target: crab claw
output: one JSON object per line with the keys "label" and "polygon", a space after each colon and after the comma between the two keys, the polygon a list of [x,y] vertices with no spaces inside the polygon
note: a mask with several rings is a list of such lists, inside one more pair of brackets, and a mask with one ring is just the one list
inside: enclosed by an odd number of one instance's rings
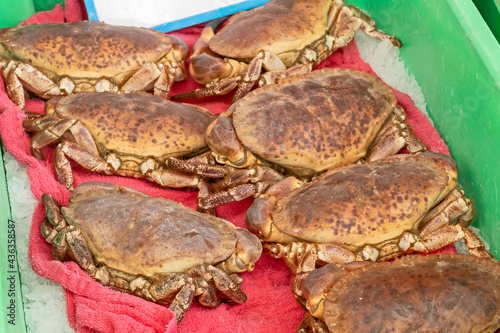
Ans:
{"label": "crab claw", "polygon": [[254,269],[256,261],[260,258],[263,249],[261,243],[257,237],[246,230],[242,228],[237,228],[233,226],[233,233],[237,236],[236,251],[231,256],[215,267],[217,267],[229,274],[250,271]]}
{"label": "crab claw", "polygon": [[169,35],[169,37],[172,43],[172,54],[177,64],[181,64],[175,68],[174,81],[181,81],[187,78],[187,72],[184,63],[187,58],[189,54],[189,47],[185,41],[177,36]]}
{"label": "crab claw", "polygon": [[228,17],[223,17],[208,23],[203,30],[199,39],[195,42],[190,59],[189,74],[197,82],[203,84],[207,84],[218,78],[227,77],[231,70],[231,65],[223,59],[219,57],[209,48],[208,43],[218,29],[227,18]]}

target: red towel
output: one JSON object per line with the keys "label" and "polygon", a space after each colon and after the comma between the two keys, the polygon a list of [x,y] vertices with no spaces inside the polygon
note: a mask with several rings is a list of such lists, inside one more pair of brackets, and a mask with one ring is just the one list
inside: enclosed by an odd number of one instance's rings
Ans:
{"label": "red towel", "polygon": [[[110,290],[86,275],[76,264],[71,262],[63,263],[52,260],[50,245],[40,236],[39,227],[45,215],[43,207],[40,203],[35,210],[30,236],[29,254],[33,269],[38,274],[60,284],[65,288],[69,323],[78,332],[175,332],[179,330],[185,332],[270,332],[277,333],[294,331],[304,316],[304,312],[296,303],[291,293],[291,282],[293,277],[288,271],[282,261],[264,256],[257,263],[254,271],[242,274],[243,280],[242,288],[249,298],[245,304],[233,306],[223,304],[214,310],[201,306],[195,301],[178,327],[172,313],[167,308],[130,295]],[[70,192],[57,182],[52,164],[53,149],[47,148],[42,149],[47,161],[39,161],[31,155],[29,138],[22,128],[22,120],[27,118],[20,109],[12,104],[5,94],[2,82],[0,86],[0,134],[7,151],[21,163],[26,164],[33,194],[40,200],[42,193],[50,193],[63,204],[67,204]],[[74,166],[75,185],[92,180],[112,182],[137,189],[153,196],[160,196],[181,202],[194,209],[197,203],[197,192],[168,190],[143,180],[94,174],[80,167]],[[422,113],[417,110],[409,96],[395,90],[399,100],[416,135],[433,151],[450,155],[449,151],[437,132]],[[345,67],[374,73],[369,65],[362,60],[354,42],[339,50],[317,67]],[[67,0],[65,10],[59,5],[50,11],[36,14],[24,23],[62,22],[83,19],[83,11],[78,0]],[[218,215],[224,217],[240,227],[244,227],[244,214],[253,199],[249,199],[216,208]],[[189,101],[206,107],[215,113],[224,112],[230,104],[230,96]],[[201,32],[203,24],[170,33],[184,39],[191,47]],[[190,91],[200,86],[190,79],[174,84],[172,94]],[[43,113],[44,101],[27,101],[27,111]],[[454,252],[454,246],[449,246],[443,251]]]}

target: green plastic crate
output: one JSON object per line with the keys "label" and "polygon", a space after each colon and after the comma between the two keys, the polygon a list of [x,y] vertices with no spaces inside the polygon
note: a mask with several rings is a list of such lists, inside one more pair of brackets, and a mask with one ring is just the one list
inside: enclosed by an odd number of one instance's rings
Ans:
{"label": "green plastic crate", "polygon": [[500,0],[472,0],[480,13],[486,22],[492,32],[496,38],[499,43],[500,41]]}
{"label": "green plastic crate", "polygon": [[18,24],[24,20],[31,16],[37,12],[43,11],[50,10],[58,4],[64,5],[64,0],[0,0],[0,28],[6,27],[10,27]]}
{"label": "green plastic crate", "polygon": [[15,245],[16,238],[15,233],[15,222],[11,220],[11,214],[6,179],[5,169],[3,163],[3,145],[0,150],[0,221],[0,266],[1,277],[0,286],[0,290],[2,294],[0,297],[0,305],[3,310],[0,319],[0,333],[23,333],[27,332],[25,321],[22,292],[21,291],[21,283],[17,260],[17,251]]}
{"label": "green plastic crate", "polygon": [[18,24],[25,19],[29,17],[35,13],[35,8],[34,4],[32,0],[0,0],[0,28],[13,26]]}
{"label": "green plastic crate", "polygon": [[472,225],[481,229],[481,233],[491,246],[491,252],[496,258],[500,258],[500,65],[500,46],[473,3],[468,0],[449,0],[445,1],[415,0],[410,1],[400,0],[385,1],[358,0],[349,2],[369,12],[381,28],[397,36],[403,41],[401,56],[410,73],[414,75],[421,88],[426,99],[428,110],[436,128],[444,139],[459,167],[459,181],[469,198],[473,199],[476,210],[476,217]]}
{"label": "green plastic crate", "polygon": [[[500,46],[471,0],[386,0],[353,0],[347,2],[368,11],[379,24],[380,28],[398,36],[405,43],[400,53],[410,73],[414,75],[419,83],[425,96],[429,113],[436,127],[448,145],[459,166],[459,181],[469,197],[473,199],[476,207],[476,216],[473,225],[480,228],[482,234],[491,247],[490,251],[496,258],[500,258],[500,147]],[[1,308],[5,311],[11,302],[8,293],[10,287],[8,253],[8,228],[7,221],[10,217],[10,212],[3,165],[0,163],[0,216],[3,225],[0,232]],[[9,316],[0,315],[0,332],[26,332],[18,274],[16,280],[16,326],[9,325]]]}

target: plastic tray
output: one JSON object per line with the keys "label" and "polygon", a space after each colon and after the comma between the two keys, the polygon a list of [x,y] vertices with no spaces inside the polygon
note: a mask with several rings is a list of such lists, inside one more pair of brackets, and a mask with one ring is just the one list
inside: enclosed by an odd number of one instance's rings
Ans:
{"label": "plastic tray", "polygon": [[[500,81],[500,46],[471,0],[446,0],[439,1],[417,0],[410,1],[402,0],[384,1],[358,0],[348,2],[368,11],[383,29],[393,32],[405,43],[400,53],[410,73],[414,74],[425,95],[429,113],[437,129],[445,140],[459,165],[459,181],[469,197],[473,199],[476,207],[476,216],[473,225],[480,228],[482,234],[491,247],[490,251],[496,258],[500,258],[500,207],[499,202],[500,180]],[[11,302],[8,293],[10,285],[9,271],[17,271],[15,267],[11,270],[8,261],[8,221],[10,213],[3,166],[0,163],[0,215],[2,226],[0,233],[1,307],[5,311]],[[0,332],[26,332],[23,315],[21,294],[16,294],[16,326],[8,324],[9,316],[0,315]],[[14,281],[19,284],[19,275]],[[21,290],[18,284],[16,290]]]}

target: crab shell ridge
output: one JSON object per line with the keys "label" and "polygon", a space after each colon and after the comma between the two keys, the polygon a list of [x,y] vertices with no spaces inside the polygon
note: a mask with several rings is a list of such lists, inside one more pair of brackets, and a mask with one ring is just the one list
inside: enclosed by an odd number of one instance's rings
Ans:
{"label": "crab shell ridge", "polygon": [[191,210],[176,202],[160,198],[153,198],[131,189],[119,191],[115,190],[116,186],[110,183],[109,190],[97,189],[89,193],[80,187],[73,192],[68,207],[63,207],[61,211],[68,223],[80,229],[85,238],[92,253],[97,261],[119,270],[136,275],[151,276],[164,273],[183,272],[201,263],[216,264],[226,259],[235,251],[236,237],[224,220]]}
{"label": "crab shell ridge", "polygon": [[57,98],[47,101],[46,114],[56,113],[62,118],[77,119],[81,121],[89,131],[96,142],[108,149],[131,155],[166,157],[171,156],[175,157],[184,155],[206,147],[205,134],[206,128],[216,116],[206,109],[198,106],[171,102],[159,97],[140,93],[118,94],[102,92],[104,93],[73,94],[62,98]]}

